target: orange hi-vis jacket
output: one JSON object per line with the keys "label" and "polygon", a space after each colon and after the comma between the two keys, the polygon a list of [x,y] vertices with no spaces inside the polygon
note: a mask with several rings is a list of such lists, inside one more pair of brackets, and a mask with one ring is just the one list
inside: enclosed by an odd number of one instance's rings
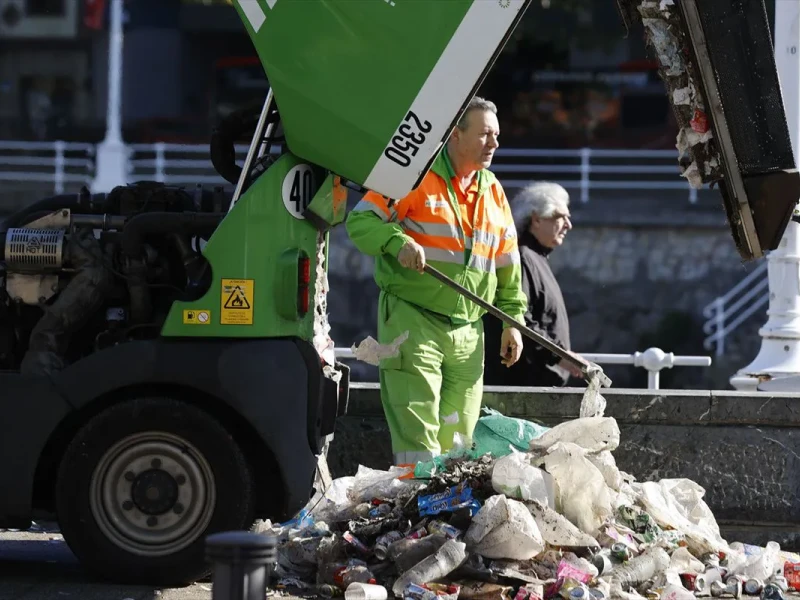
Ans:
{"label": "orange hi-vis jacket", "polygon": [[402,267],[396,258],[401,248],[411,239],[423,247],[427,262],[469,290],[506,313],[522,324],[528,301],[521,287],[521,270],[516,230],[506,196],[500,183],[489,170],[480,170],[469,190],[462,190],[444,147],[419,186],[404,198],[393,202],[370,190],[347,217],[346,226],[349,237],[361,252],[376,257],[375,280],[381,289],[420,307],[449,317],[455,322],[476,322],[486,311],[429,275]]}

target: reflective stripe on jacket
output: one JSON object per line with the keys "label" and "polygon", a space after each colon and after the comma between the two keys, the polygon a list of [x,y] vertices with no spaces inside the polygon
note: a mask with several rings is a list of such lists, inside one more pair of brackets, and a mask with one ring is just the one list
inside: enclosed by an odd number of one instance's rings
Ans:
{"label": "reflective stripe on jacket", "polygon": [[460,321],[474,322],[486,312],[431,276],[402,267],[395,258],[407,240],[414,240],[424,248],[427,261],[452,279],[522,323],[527,304],[521,285],[520,259],[515,227],[506,196],[500,183],[492,173],[486,170],[479,171],[472,187],[465,193],[475,195],[471,202],[465,201],[464,192],[456,193],[457,182],[445,148],[443,149],[420,185],[404,198],[393,202],[374,192],[368,192],[347,217],[346,228],[350,239],[361,252],[376,257],[375,280],[381,289],[422,307]]}

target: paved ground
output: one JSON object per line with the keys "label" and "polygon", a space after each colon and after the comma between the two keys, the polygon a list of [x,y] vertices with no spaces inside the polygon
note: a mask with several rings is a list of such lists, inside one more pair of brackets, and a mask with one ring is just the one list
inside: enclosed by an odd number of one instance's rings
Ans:
{"label": "paved ground", "polygon": [[0,536],[0,600],[211,600],[211,583],[199,583],[184,588],[160,590],[147,587],[111,585],[94,582],[81,571],[74,557],[60,535],[49,533],[26,533],[2,532]]}

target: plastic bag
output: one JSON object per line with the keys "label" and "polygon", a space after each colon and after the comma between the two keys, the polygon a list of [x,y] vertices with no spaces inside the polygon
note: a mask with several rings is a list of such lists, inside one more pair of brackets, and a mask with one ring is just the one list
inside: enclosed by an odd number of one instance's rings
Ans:
{"label": "plastic bag", "polygon": [[512,453],[497,460],[492,469],[491,481],[494,491],[518,500],[537,500],[555,508],[555,494],[553,478],[549,473],[531,465],[527,455],[513,450]]}
{"label": "plastic bag", "polygon": [[305,508],[309,516],[313,517],[316,521],[329,522],[335,519],[336,515],[353,506],[353,504],[348,497],[348,492],[352,487],[355,481],[355,477],[350,476],[339,478],[333,481],[324,493],[317,492],[308,503]]}
{"label": "plastic bag", "polygon": [[489,453],[493,458],[501,458],[511,453],[513,449],[520,450],[527,450],[530,441],[540,436],[550,429],[526,420],[505,416],[495,410],[484,406],[483,411],[484,415],[478,421],[471,440],[465,439],[457,433],[454,438],[454,447],[449,452],[430,461],[419,462],[416,466],[414,476],[419,479],[429,478],[435,471],[443,471],[447,460],[465,458],[474,460]]}
{"label": "plastic bag", "polygon": [[393,499],[408,488],[420,487],[425,484],[411,480],[399,480],[398,477],[408,474],[407,468],[393,467],[386,471],[374,470],[359,464],[352,486],[348,491],[347,496],[352,503],[369,502],[375,498]]}
{"label": "plastic bag", "polygon": [[553,509],[542,503],[533,501],[526,505],[533,517],[546,544],[556,548],[600,548],[600,543],[595,538],[581,531],[571,522]]}
{"label": "plastic bag", "polygon": [[522,503],[501,495],[495,495],[487,499],[483,507],[474,517],[465,537],[468,548],[478,554],[487,558],[521,560],[529,560],[544,550],[544,541],[532,515]]}
{"label": "plastic bag", "polygon": [[604,451],[613,451],[619,446],[620,436],[619,428],[615,419],[611,417],[585,417],[564,422],[557,425],[531,441],[528,448],[533,451],[544,451],[559,442],[571,443],[579,446],[592,453],[598,453]]}
{"label": "plastic bag", "polygon": [[601,472],[586,458],[584,449],[574,443],[558,442],[548,450],[548,454],[544,458],[546,470],[553,476],[557,487],[556,502],[557,510],[585,533],[595,536],[603,524],[613,513],[612,503],[613,498]]}
{"label": "plastic bag", "polygon": [[616,465],[615,459],[613,455],[610,451],[603,451],[597,454],[587,455],[588,460],[594,464],[602,474],[608,487],[615,491],[619,491],[623,483],[622,475]]}
{"label": "plastic bag", "polygon": [[729,548],[725,540],[721,537],[718,525],[712,512],[703,499],[705,491],[700,485],[688,479],[663,479],[658,482],[646,482],[636,485],[641,493],[640,501],[646,510],[660,526],[676,529],[685,536],[688,548],[696,557],[713,552],[727,552]]}
{"label": "plastic bag", "polygon": [[607,404],[605,399],[599,392],[601,385],[599,377],[590,375],[588,379],[588,383],[587,388],[582,398],[579,415],[581,418],[592,417],[603,417]]}
{"label": "plastic bag", "polygon": [[518,450],[527,450],[531,441],[539,437],[551,429],[526,420],[506,416],[491,408],[483,408],[484,416],[479,419],[473,434],[474,454],[476,458],[489,453],[496,459],[507,455],[512,451],[512,447]]}
{"label": "plastic bag", "polygon": [[755,578],[764,581],[783,570],[784,561],[780,555],[780,546],[772,540],[763,547],[742,544],[738,542],[732,543],[729,548],[731,555],[728,562],[736,563],[730,567],[732,573],[748,578]]}

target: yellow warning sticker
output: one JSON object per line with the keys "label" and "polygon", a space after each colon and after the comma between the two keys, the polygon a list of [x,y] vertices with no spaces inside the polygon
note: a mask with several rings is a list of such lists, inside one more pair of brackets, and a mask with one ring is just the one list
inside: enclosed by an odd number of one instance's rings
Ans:
{"label": "yellow warning sticker", "polygon": [[221,310],[220,323],[224,325],[253,325],[253,299],[254,279],[222,279],[221,286]]}
{"label": "yellow warning sticker", "polygon": [[201,309],[189,309],[187,310],[183,310],[183,323],[191,325],[207,325],[211,323],[211,313],[209,310]]}

